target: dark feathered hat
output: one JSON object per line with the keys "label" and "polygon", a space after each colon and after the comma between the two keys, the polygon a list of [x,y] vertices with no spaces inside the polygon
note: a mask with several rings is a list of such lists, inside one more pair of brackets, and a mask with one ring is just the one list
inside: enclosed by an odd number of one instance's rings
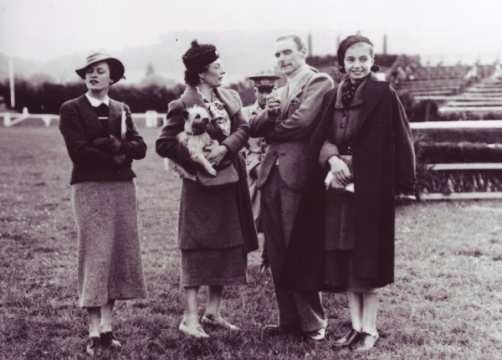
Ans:
{"label": "dark feathered hat", "polygon": [[199,44],[197,40],[193,40],[189,49],[185,53],[182,58],[184,64],[187,70],[193,72],[202,72],[204,69],[204,67],[210,64],[219,58],[219,56],[214,45],[210,44]]}

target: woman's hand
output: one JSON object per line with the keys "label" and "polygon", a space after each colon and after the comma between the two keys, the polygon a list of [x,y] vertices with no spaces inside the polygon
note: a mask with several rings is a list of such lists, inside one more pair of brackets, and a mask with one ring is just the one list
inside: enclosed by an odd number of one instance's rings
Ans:
{"label": "woman's hand", "polygon": [[118,139],[113,135],[109,135],[109,141],[110,151],[114,154],[116,154],[120,152],[122,144],[120,140]]}
{"label": "woman's hand", "polygon": [[226,146],[218,144],[214,144],[206,147],[205,150],[209,151],[209,154],[206,156],[208,160],[213,166],[217,166],[224,159],[228,152],[228,148]]}
{"label": "woman's hand", "polygon": [[120,166],[124,164],[126,162],[127,158],[125,154],[118,154],[113,156],[113,160],[116,165]]}
{"label": "woman's hand", "polygon": [[100,137],[93,140],[92,143],[94,146],[103,151],[110,152],[108,153],[116,154],[120,151],[121,147],[121,141],[112,135],[107,136],[109,137]]}
{"label": "woman's hand", "polygon": [[329,158],[328,162],[330,166],[330,171],[325,179],[325,183],[327,188],[342,188],[352,181],[352,176],[349,168],[347,164],[343,160],[336,156],[333,156]]}

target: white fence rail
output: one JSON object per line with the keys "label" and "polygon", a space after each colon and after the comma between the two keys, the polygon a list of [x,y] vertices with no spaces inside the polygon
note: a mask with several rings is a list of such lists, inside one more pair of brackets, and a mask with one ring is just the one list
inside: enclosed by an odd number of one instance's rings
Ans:
{"label": "white fence rail", "polygon": [[[453,129],[492,130],[502,129],[502,120],[468,120],[464,121],[419,122],[410,124],[413,131],[427,130],[444,130]],[[492,162],[480,163],[430,163],[426,165],[429,171],[484,171],[489,170],[502,171],[502,158],[500,162],[496,163]],[[493,192],[462,192],[464,193],[455,192],[447,194],[441,193],[424,193],[419,196],[423,200],[469,200],[492,199],[502,199],[502,191]]]}
{"label": "white fence rail", "polygon": [[[42,126],[49,127],[55,124],[59,121],[59,115],[51,114],[41,114],[19,113],[13,113],[5,112],[0,114],[0,123],[5,127],[10,127],[22,125],[24,123],[29,123],[34,126]],[[162,125],[165,117],[164,113],[159,113],[155,111],[148,111],[144,113],[133,113],[132,115],[133,119],[138,126],[150,128]]]}
{"label": "white fence rail", "polygon": [[[418,122],[409,124],[414,132],[422,130],[427,131],[454,129],[469,129],[478,130],[502,129],[502,119],[498,120],[479,120],[428,122]],[[30,120],[36,120],[34,125],[50,127],[59,121],[59,116],[51,114],[26,114],[0,113],[0,119],[3,119],[3,123],[4,127],[20,126],[23,122]],[[432,171],[482,171],[489,170],[502,171],[502,158],[500,163],[489,162],[485,163],[433,163],[427,164],[428,169]],[[502,199],[502,192],[468,192],[464,193],[453,193],[449,194],[437,193],[424,193],[420,195],[421,199],[426,200],[457,200],[480,199]],[[145,113],[136,113],[132,114],[133,119],[138,126],[151,128],[160,126],[164,123],[165,115],[154,111],[149,111]]]}

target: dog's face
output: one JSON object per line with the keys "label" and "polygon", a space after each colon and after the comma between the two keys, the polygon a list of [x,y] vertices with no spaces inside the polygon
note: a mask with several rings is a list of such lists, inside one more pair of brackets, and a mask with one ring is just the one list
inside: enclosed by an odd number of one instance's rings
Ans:
{"label": "dog's face", "polygon": [[195,105],[185,110],[183,114],[185,121],[185,126],[184,128],[186,132],[194,135],[198,135],[204,133],[208,124],[210,120],[210,116],[207,110],[203,107]]}

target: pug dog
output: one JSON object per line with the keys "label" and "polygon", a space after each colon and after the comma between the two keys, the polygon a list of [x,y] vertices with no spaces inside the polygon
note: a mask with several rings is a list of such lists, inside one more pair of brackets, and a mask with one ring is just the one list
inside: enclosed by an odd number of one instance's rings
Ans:
{"label": "pug dog", "polygon": [[196,105],[195,105],[183,111],[184,121],[184,131],[177,135],[177,139],[179,143],[185,146],[193,161],[201,165],[207,173],[216,177],[217,171],[207,159],[204,152],[205,147],[219,142],[215,140],[208,134],[207,129],[210,122],[210,116],[206,108]]}

